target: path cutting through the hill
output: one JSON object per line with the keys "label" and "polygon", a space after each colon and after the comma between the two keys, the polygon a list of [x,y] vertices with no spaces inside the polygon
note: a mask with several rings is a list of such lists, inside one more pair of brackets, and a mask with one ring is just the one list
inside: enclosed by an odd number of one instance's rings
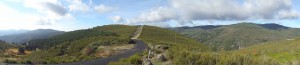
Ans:
{"label": "path cutting through the hill", "polygon": [[[138,27],[135,33],[134,33],[132,38],[131,38],[135,43],[135,45],[133,49],[125,50],[123,51],[125,52],[115,55],[104,58],[102,58],[91,60],[84,60],[76,62],[70,63],[53,64],[41,64],[44,65],[108,65],[108,63],[113,61],[117,61],[122,58],[127,58],[135,54],[136,53],[141,53],[147,48],[147,44],[142,41],[137,39],[140,34],[141,34],[143,26],[138,26]],[[0,65],[32,65],[30,64],[10,64],[0,63]]]}

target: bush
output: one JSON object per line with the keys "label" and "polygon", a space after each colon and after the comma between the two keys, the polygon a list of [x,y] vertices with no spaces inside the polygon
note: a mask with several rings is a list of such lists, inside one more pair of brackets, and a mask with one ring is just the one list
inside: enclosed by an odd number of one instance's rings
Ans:
{"label": "bush", "polygon": [[142,55],[136,54],[128,58],[128,61],[132,64],[141,64],[142,63],[141,56]]}
{"label": "bush", "polygon": [[4,63],[9,63],[16,64],[17,62],[18,61],[7,59],[6,60],[5,58]]}

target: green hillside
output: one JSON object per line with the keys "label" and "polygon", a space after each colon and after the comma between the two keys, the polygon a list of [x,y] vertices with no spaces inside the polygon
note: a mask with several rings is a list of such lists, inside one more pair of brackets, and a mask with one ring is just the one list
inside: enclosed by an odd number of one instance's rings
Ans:
{"label": "green hillside", "polygon": [[41,49],[47,49],[60,44],[66,42],[70,42],[86,38],[97,36],[117,36],[117,34],[111,32],[101,31],[103,30],[91,29],[87,29],[83,30],[80,30],[69,32],[59,35],[49,38],[43,39],[31,40],[33,41],[28,42],[28,44],[27,48],[32,49],[38,48]]}
{"label": "green hillside", "polygon": [[193,53],[200,52],[209,51],[208,47],[204,45],[203,44],[196,41],[194,39],[188,38],[182,35],[177,33],[170,30],[165,29],[157,27],[149,26],[145,26],[142,33],[140,37],[143,41],[151,45],[168,45],[166,46],[170,47],[168,51],[167,50],[166,55],[171,62],[175,62],[173,63],[176,64],[180,65],[182,62],[183,64],[189,61],[188,57],[185,57],[185,56]]}
{"label": "green hillside", "polygon": [[255,45],[242,49],[234,51],[233,51],[234,53],[243,54],[251,54],[257,56],[264,56],[262,57],[267,58],[275,60],[277,62],[282,64],[283,65],[285,64],[290,65],[299,65],[300,55],[300,38],[295,38],[297,39],[292,39],[277,41],[268,42]]}
{"label": "green hillside", "polygon": [[[168,62],[174,62],[175,65],[180,65],[184,64],[189,61],[189,58],[185,56],[193,53],[197,53],[206,52],[210,51],[209,48],[201,43],[198,42],[193,39],[189,38],[170,30],[158,27],[144,25],[143,30],[139,38],[140,39],[147,43],[149,47],[153,50],[155,55],[160,54],[162,54],[166,56],[167,61],[163,62],[158,61],[154,59],[155,57],[156,56],[152,57],[152,58],[151,62],[155,65],[165,64],[170,65],[174,64]],[[147,56],[147,52],[146,50],[144,54],[138,54],[131,57],[127,59],[120,60],[119,62],[112,62],[110,65],[133,65],[140,65],[143,61],[142,59],[146,57]],[[160,50],[162,49],[154,48],[159,46],[164,46],[166,50],[164,51]]]}
{"label": "green hillside", "polygon": [[170,29],[173,30],[185,35],[186,36],[197,40],[211,47],[213,51],[227,50],[231,50],[238,49],[246,47],[259,43],[270,41],[278,40],[282,40],[296,37],[300,36],[300,29],[284,27],[284,26],[273,24],[263,24],[245,23],[241,23],[237,24],[230,25],[216,26],[206,26],[188,27],[184,27],[174,28]]}
{"label": "green hillside", "polygon": [[[275,59],[266,57],[265,55],[254,54],[250,53],[243,53],[239,51],[220,51],[216,52],[212,51],[206,46],[192,39],[185,37],[182,35],[174,32],[170,30],[157,27],[149,26],[144,26],[141,36],[138,38],[140,39],[147,43],[151,49],[152,50],[154,50],[154,56],[150,56],[150,61],[155,65],[281,65],[281,62],[279,62]],[[121,61],[109,63],[111,64],[109,65],[137,65],[142,64],[144,60],[141,59],[146,59],[148,55],[147,56],[147,51],[143,54],[137,54],[129,58],[120,60]],[[157,55],[161,55],[160,54],[164,55],[165,59],[165,61],[161,61],[157,59]],[[162,50],[158,47],[161,46],[167,46],[167,50]],[[269,51],[275,50],[277,49],[269,49]]]}
{"label": "green hillside", "polygon": [[135,32],[136,28],[136,26],[116,25],[103,25],[105,26],[100,26],[89,29],[78,30],[64,33],[64,34],[59,35],[44,39],[33,40],[28,43],[28,46],[26,43],[26,48],[32,50],[32,53],[15,57],[11,57],[16,59],[11,59],[7,58],[6,60],[13,61],[12,63],[21,63],[46,64],[60,63],[73,62],[84,60],[96,59],[97,58],[106,57],[113,54],[119,53],[123,50],[129,49],[132,48],[132,44],[129,44],[130,39],[130,35],[131,35]]}

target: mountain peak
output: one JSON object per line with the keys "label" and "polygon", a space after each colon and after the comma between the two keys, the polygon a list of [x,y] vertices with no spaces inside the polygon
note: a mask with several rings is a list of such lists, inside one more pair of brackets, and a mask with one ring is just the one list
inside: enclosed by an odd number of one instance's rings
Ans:
{"label": "mountain peak", "polygon": [[281,25],[273,23],[269,23],[267,24],[257,24],[260,26],[266,28],[275,30],[282,29],[286,29],[290,28],[282,25]]}

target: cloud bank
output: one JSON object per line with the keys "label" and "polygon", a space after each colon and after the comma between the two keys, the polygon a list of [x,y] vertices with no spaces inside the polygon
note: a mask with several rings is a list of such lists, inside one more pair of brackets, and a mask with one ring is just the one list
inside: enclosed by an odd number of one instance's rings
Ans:
{"label": "cloud bank", "polygon": [[298,19],[299,17],[299,12],[293,9],[292,6],[291,0],[246,0],[241,2],[238,0],[185,0],[169,0],[169,5],[165,7],[161,7],[142,13],[139,15],[133,18],[125,19],[127,20],[122,22],[124,22],[132,24],[133,23],[149,23],[166,22],[172,20],[176,20],[178,23],[183,24],[191,23],[192,21],[203,20],[211,20],[228,21],[232,21],[251,20],[262,19],[269,20],[273,20],[294,19]]}

